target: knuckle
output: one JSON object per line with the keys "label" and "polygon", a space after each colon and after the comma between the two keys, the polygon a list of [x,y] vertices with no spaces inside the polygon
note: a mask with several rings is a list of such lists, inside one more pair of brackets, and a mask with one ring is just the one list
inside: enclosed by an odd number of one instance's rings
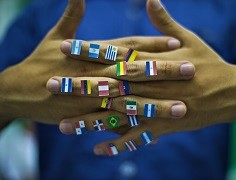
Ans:
{"label": "knuckle", "polygon": [[125,96],[124,98],[125,102],[128,101],[137,101],[136,97],[133,95],[128,95],[130,96]]}
{"label": "knuckle", "polygon": [[98,87],[93,86],[95,87],[92,89],[92,90],[95,95],[99,95],[99,92]]}
{"label": "knuckle", "polygon": [[119,95],[119,89],[117,87],[118,83],[115,81],[111,83],[110,82],[109,87],[110,94],[111,96],[115,96]]}
{"label": "knuckle", "polygon": [[133,63],[128,63],[127,65],[127,69],[129,76],[134,77],[132,78],[139,77],[140,73],[141,75],[142,70],[141,66],[139,64]]}
{"label": "knuckle", "polygon": [[76,78],[73,82],[73,88],[76,89],[80,89],[81,87],[81,80],[77,79]]}
{"label": "knuckle", "polygon": [[102,47],[99,52],[99,56],[103,58],[104,58],[107,50],[107,47],[105,45],[103,49]]}
{"label": "knuckle", "polygon": [[137,40],[133,37],[129,38],[129,40],[125,42],[125,47],[128,47],[132,49],[136,49],[135,48],[137,44]]}
{"label": "knuckle", "polygon": [[80,69],[79,73],[80,71],[80,76],[83,75],[87,75],[89,71],[88,72],[88,67],[86,66],[82,66],[81,65]]}
{"label": "knuckle", "polygon": [[117,85],[116,84],[118,83],[114,82],[110,82],[112,83],[109,83],[109,88],[110,90],[115,89],[117,89]]}
{"label": "knuckle", "polygon": [[119,97],[113,98],[112,108],[113,106],[114,110],[119,111],[121,111],[122,107],[125,107],[125,103],[126,103],[125,97],[121,96]]}
{"label": "knuckle", "polygon": [[159,73],[164,76],[171,76],[173,72],[172,73],[173,69],[172,64],[167,62],[163,62],[162,64],[161,62],[159,69]]}
{"label": "knuckle", "polygon": [[136,89],[137,85],[137,84],[130,82],[129,83],[129,90],[130,94],[134,94],[134,93],[138,91],[136,90],[137,88]]}
{"label": "knuckle", "polygon": [[161,116],[161,114],[162,114],[164,109],[162,105],[161,104],[157,104],[156,107],[155,111],[156,115],[157,116]]}
{"label": "knuckle", "polygon": [[136,96],[130,95],[126,96],[122,96],[114,98],[114,99],[113,103],[116,104],[117,104],[117,106],[121,108],[125,107],[127,101],[136,101],[138,100],[134,97]]}

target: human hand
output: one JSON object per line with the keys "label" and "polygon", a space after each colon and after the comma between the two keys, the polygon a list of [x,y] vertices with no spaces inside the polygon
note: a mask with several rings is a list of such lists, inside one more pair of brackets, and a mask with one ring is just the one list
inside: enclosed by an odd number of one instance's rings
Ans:
{"label": "human hand", "polygon": [[[176,98],[186,103],[188,110],[186,116],[181,119],[177,120],[161,118],[150,120],[141,116],[137,116],[141,123],[138,127],[131,128],[128,126],[122,129],[123,136],[117,139],[110,140],[96,145],[94,149],[95,154],[99,155],[110,154],[109,144],[112,143],[116,147],[119,152],[127,149],[124,142],[134,141],[137,145],[137,149],[139,145],[145,144],[140,137],[142,133],[147,131],[151,133],[153,140],[161,135],[169,133],[199,129],[213,124],[232,121],[236,115],[235,108],[235,92],[236,82],[235,66],[230,65],[223,61],[223,59],[210,48],[198,37],[193,33],[187,30],[175,22],[168,14],[162,5],[156,0],[147,0],[147,10],[151,20],[155,26],[165,34],[181,40],[182,47],[174,52],[162,53],[158,56],[161,61],[170,60],[180,60],[187,59],[195,65],[196,69],[196,76],[190,81],[166,81],[146,82],[145,86],[152,86],[156,93],[157,98],[168,99],[172,99]],[[70,121],[72,125],[82,119],[87,121],[89,131],[93,129],[92,122],[96,119],[105,119],[112,114],[116,115],[127,123],[127,118],[125,114],[115,111],[106,111],[93,114],[85,115],[66,120],[67,124]],[[146,91],[147,94],[155,92],[153,91]],[[63,124],[65,120],[61,122],[61,129]]]}
{"label": "human hand", "polygon": [[[108,77],[113,77],[112,73],[105,71],[97,71],[100,69],[105,69],[104,66],[90,63],[72,61],[60,52],[58,47],[59,47],[63,39],[73,38],[77,28],[84,14],[84,1],[70,0],[67,8],[59,21],[46,36],[33,53],[21,63],[11,67],[1,73],[0,77],[2,84],[0,91],[0,115],[1,123],[5,120],[11,120],[17,118],[26,118],[46,123],[58,123],[58,120],[67,117],[75,116],[86,113],[95,112],[98,108],[96,105],[95,101],[101,101],[85,97],[66,97],[52,96],[45,88],[45,84],[48,79],[56,74],[60,76],[78,76],[82,74],[84,76],[98,76],[102,77],[106,75]],[[179,41],[177,40],[177,45],[169,44],[170,39],[173,43],[173,38],[167,37],[165,38],[155,38],[153,42],[158,45],[154,46],[161,51],[168,51],[179,47]],[[121,45],[125,43],[131,44],[131,41],[127,39],[123,39],[113,40],[114,44]],[[175,79],[182,79],[184,78],[180,75]],[[177,63],[176,67],[181,64]],[[109,43],[109,41],[103,43]],[[170,75],[169,78],[173,78]],[[56,83],[54,80],[54,86]]]}
{"label": "human hand", "polygon": [[[84,11],[84,2],[82,1],[70,0],[67,8],[59,21],[45,37],[32,54],[21,63],[7,69],[1,73],[0,78],[2,83],[0,95],[0,115],[1,122],[6,119],[11,120],[18,118],[27,118],[49,123],[56,123],[55,119],[62,116],[63,109],[60,106],[60,104],[71,104],[76,99],[69,101],[59,97],[58,99],[52,98],[45,88],[45,86],[47,79],[55,74],[65,75],[69,72],[73,74],[77,72],[74,70],[80,66],[76,63],[72,62],[68,63],[68,59],[60,53],[59,47],[62,40],[66,38],[72,38],[76,31],[78,25],[83,17]],[[79,105],[74,104],[75,107]]]}

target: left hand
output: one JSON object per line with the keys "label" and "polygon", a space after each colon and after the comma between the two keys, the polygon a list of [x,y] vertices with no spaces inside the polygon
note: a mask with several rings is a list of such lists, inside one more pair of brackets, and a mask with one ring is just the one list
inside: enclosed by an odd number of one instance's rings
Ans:
{"label": "left hand", "polygon": [[[148,94],[153,93],[158,99],[174,99],[176,98],[186,103],[188,108],[188,112],[184,118],[178,120],[161,118],[152,120],[139,116],[141,123],[142,124],[132,129],[127,125],[119,131],[124,134],[120,138],[96,145],[94,150],[95,154],[100,155],[107,154],[107,147],[108,143],[113,143],[120,152],[126,149],[124,143],[131,140],[135,141],[139,145],[143,144],[139,135],[145,131],[149,131],[155,139],[161,135],[169,133],[199,129],[213,124],[233,121],[236,116],[235,106],[236,108],[236,70],[235,66],[229,65],[217,54],[198,37],[193,33],[184,28],[175,22],[169,15],[159,1],[155,0],[147,0],[147,10],[151,20],[155,26],[165,34],[181,40],[182,48],[178,50],[171,52],[159,54],[158,58],[162,60],[180,60],[187,59],[195,65],[196,69],[196,76],[190,81],[164,81],[146,82],[145,85],[153,88],[145,92]],[[72,123],[81,119],[86,119],[88,124],[95,119],[104,119],[111,114],[116,114],[122,119],[126,119],[126,115],[119,112],[110,111],[106,112],[101,112],[65,120]],[[63,120],[60,125],[62,132],[64,120]],[[89,129],[93,129],[90,124]]]}
{"label": "left hand", "polygon": [[[110,81],[119,82],[111,79],[115,75],[113,71],[109,71],[106,65],[79,61],[74,61],[69,58],[60,52],[59,47],[62,41],[68,38],[72,39],[81,21],[84,14],[84,0],[69,0],[68,5],[64,13],[58,22],[47,34],[42,41],[30,55],[19,63],[6,69],[0,73],[1,86],[0,91],[0,130],[4,127],[7,122],[10,122],[17,118],[23,118],[45,123],[49,123],[58,124],[60,120],[66,117],[72,117],[97,111],[98,107],[102,101],[98,98],[80,97],[71,97],[53,96],[45,89],[45,84],[48,79],[56,74],[60,76],[80,76],[82,71],[84,75],[96,77],[110,77]],[[174,39],[170,37],[164,37],[162,38],[153,38],[152,40],[153,46],[161,52],[171,50],[179,47],[180,43],[177,40],[177,46],[173,47],[168,46],[168,41]],[[178,73],[178,77],[162,75],[162,79],[188,79]],[[181,62],[170,62],[170,65],[174,66],[175,74],[178,72]],[[126,43],[130,44],[129,39],[113,40],[118,44]],[[59,83],[54,81],[54,85]]]}

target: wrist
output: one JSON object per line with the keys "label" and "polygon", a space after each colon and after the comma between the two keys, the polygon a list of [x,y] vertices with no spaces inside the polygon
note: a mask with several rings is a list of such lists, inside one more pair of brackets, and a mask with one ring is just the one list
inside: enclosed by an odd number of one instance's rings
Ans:
{"label": "wrist", "polygon": [[14,86],[14,82],[12,82],[11,77],[14,76],[15,76],[14,69],[15,68],[9,68],[7,69],[1,73],[0,74],[0,80],[1,84],[0,91],[0,124],[6,124],[12,121],[16,118],[17,118],[16,114],[17,110],[13,107],[16,105],[15,102],[12,101],[13,93],[15,91],[17,91],[17,89],[13,89],[12,87]]}
{"label": "wrist", "polygon": [[233,111],[233,115],[232,120],[234,123],[236,120],[236,67],[234,64],[233,69],[233,73],[234,71],[233,78],[233,87],[234,85],[233,90],[234,96],[233,97],[234,103],[234,107],[232,111]]}
{"label": "wrist", "polygon": [[200,99],[203,99],[202,103],[204,102],[203,110],[205,114],[208,118],[206,119],[209,119],[208,125],[221,123],[225,123],[232,122],[236,120],[236,66],[233,66],[226,63],[222,63],[217,65],[214,69],[211,69],[208,74],[209,78],[203,77],[203,81],[204,87],[207,87],[207,91],[206,91],[200,95]]}
{"label": "wrist", "polygon": [[[228,103],[229,107],[228,113],[227,113],[229,117],[227,118],[227,122],[232,122],[236,121],[236,66],[234,66],[230,65],[232,70],[230,71],[232,72],[230,78],[228,85],[229,92],[228,90],[229,96],[226,94],[226,97],[229,97],[228,102],[225,103]],[[224,97],[224,94],[221,95]]]}
{"label": "wrist", "polygon": [[9,109],[12,109],[8,107],[7,96],[8,98],[7,91],[6,84],[5,84],[3,76],[4,73],[1,73],[0,76],[1,87],[0,88],[0,132],[8,125],[12,122],[14,118],[13,117],[13,112],[11,115],[10,111],[12,111]]}

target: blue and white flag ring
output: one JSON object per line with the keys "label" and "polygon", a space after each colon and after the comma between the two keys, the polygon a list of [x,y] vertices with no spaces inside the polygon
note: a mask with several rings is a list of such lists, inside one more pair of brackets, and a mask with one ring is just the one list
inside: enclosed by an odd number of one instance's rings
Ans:
{"label": "blue and white flag ring", "polygon": [[62,78],[61,92],[64,93],[71,93],[72,91],[72,78]]}
{"label": "blue and white flag ring", "polygon": [[105,59],[113,61],[116,61],[116,57],[118,52],[118,47],[112,46],[113,45],[108,45],[107,47],[106,56],[105,54]]}
{"label": "blue and white flag ring", "polygon": [[72,41],[71,54],[74,55],[80,55],[81,53],[82,45],[82,41],[80,40],[74,40]]}
{"label": "blue and white flag ring", "polygon": [[96,44],[92,44],[91,42],[89,50],[89,57],[92,58],[96,58],[96,60],[99,56],[100,45]]}
{"label": "blue and white flag ring", "polygon": [[149,144],[154,140],[150,132],[148,131],[143,132],[140,136],[140,137],[144,145],[148,145]]}

